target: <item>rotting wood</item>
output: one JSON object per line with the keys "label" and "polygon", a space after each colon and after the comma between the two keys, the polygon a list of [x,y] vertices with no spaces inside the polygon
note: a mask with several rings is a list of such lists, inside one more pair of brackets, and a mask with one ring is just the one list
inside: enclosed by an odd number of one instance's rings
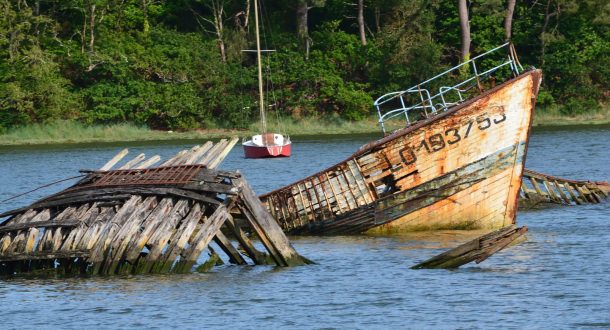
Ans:
{"label": "rotting wood", "polygon": [[517,225],[510,225],[497,230],[470,241],[459,246],[411,267],[413,269],[437,269],[441,268],[448,269],[452,269],[457,268],[465,264],[476,260],[477,264],[483,261],[493,254],[501,250],[527,232],[527,227],[525,226],[518,228]]}
{"label": "rotting wood", "polygon": [[[594,182],[579,180],[570,180],[556,177],[525,169],[523,175],[523,180],[519,204],[521,208],[526,209],[546,206],[554,204],[573,205],[578,205],[590,203],[601,203],[606,199],[610,190],[610,184],[606,181],[601,182],[599,181]],[[527,187],[528,182],[534,189],[532,190]],[[540,182],[544,188],[541,188]]]}
{"label": "rotting wood", "polygon": [[268,240],[270,246],[266,247],[273,256],[278,256],[282,261],[285,266],[305,265],[305,261],[294,249],[287,238],[284,234],[279,226],[267,211],[245,179],[241,178],[231,180],[241,191],[239,198],[247,209],[252,213],[253,217],[248,219],[253,227],[260,226],[260,232],[257,230],[260,240]]}
{"label": "rotting wood", "polygon": [[[266,210],[239,172],[215,170],[237,141],[235,137],[215,145],[210,142],[179,152],[156,168],[145,167],[160,161],[158,155],[147,160],[143,154],[121,165],[117,165],[128,151],[123,150],[99,170],[81,170],[87,175],[70,188],[22,208],[2,213],[1,217],[11,216],[0,224],[0,274],[57,270],[60,274],[123,274],[183,272],[190,271],[206,248],[217,257],[210,244],[213,240],[226,254],[232,263],[243,265],[247,263],[240,252],[242,250],[256,264],[274,263],[279,266],[303,265],[306,259],[298,255],[271,216]],[[244,230],[237,225],[229,212],[241,209],[247,212],[248,221],[257,229],[248,228],[253,239],[264,241],[271,258],[265,253],[256,250]],[[222,232],[221,227],[233,233],[242,249],[236,248]]]}

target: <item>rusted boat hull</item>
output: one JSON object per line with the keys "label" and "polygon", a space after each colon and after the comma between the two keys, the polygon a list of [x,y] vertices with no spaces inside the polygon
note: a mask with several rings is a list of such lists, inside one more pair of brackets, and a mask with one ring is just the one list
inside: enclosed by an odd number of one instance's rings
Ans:
{"label": "rusted boat hull", "polygon": [[514,223],[535,101],[541,78],[541,72],[534,69],[487,91],[456,107],[400,130],[380,140],[365,145],[351,157],[333,167],[260,197],[285,231],[295,234],[385,233],[389,232],[446,229],[497,229]]}

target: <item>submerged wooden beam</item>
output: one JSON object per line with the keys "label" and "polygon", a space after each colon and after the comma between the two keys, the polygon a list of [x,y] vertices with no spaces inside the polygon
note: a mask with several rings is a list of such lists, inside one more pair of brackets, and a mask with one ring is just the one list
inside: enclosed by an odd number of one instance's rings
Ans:
{"label": "submerged wooden beam", "polygon": [[527,226],[517,228],[517,225],[510,225],[482,236],[443,253],[411,267],[413,269],[435,269],[444,268],[448,269],[457,268],[462,265],[476,260],[477,264],[483,261],[493,254],[501,250],[527,232]]}

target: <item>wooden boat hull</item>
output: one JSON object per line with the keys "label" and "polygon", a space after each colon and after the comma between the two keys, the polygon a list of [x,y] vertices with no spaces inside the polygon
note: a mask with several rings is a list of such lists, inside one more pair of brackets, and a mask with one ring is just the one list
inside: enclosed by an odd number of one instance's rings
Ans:
{"label": "wooden boat hull", "polygon": [[535,101],[541,79],[541,71],[530,71],[489,90],[454,108],[400,130],[382,139],[366,145],[348,159],[326,170],[262,196],[263,202],[285,231],[295,234],[385,233],[389,232],[446,229],[497,229],[514,223],[517,205]]}
{"label": "wooden boat hull", "polygon": [[246,158],[258,158],[281,157],[289,157],[291,153],[291,144],[282,145],[278,146],[265,146],[247,145],[243,144],[244,152]]}

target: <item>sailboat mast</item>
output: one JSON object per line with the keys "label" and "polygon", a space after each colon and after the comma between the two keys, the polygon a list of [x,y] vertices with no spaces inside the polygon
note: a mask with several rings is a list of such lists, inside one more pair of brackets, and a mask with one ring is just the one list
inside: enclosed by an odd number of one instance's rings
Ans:
{"label": "sailboat mast", "polygon": [[260,112],[261,126],[262,133],[266,133],[266,121],[264,109],[263,83],[262,80],[262,67],[261,58],[260,43],[259,30],[258,13],[258,9],[257,0],[254,0],[255,25],[256,37],[257,56],[258,70],[259,97]]}

